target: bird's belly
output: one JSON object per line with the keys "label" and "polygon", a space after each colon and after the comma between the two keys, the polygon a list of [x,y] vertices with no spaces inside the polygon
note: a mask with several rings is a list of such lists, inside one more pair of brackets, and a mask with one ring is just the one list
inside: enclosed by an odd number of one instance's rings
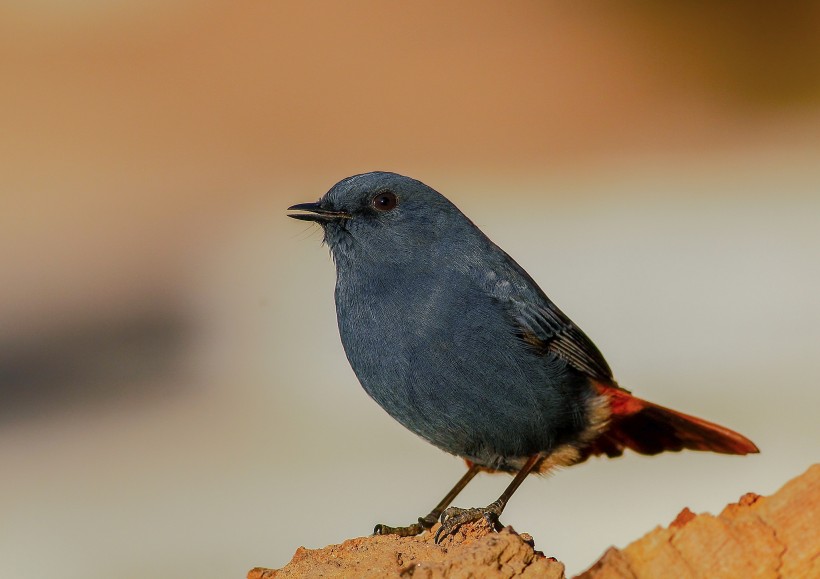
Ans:
{"label": "bird's belly", "polygon": [[401,424],[443,450],[495,468],[521,457],[551,450],[573,431],[583,427],[587,386],[556,357],[536,355],[510,333],[498,335],[499,321],[461,319],[442,324],[428,318],[419,319],[408,316],[385,323],[385,317],[370,313],[349,324],[343,309],[339,311],[340,334],[349,360],[365,391]]}

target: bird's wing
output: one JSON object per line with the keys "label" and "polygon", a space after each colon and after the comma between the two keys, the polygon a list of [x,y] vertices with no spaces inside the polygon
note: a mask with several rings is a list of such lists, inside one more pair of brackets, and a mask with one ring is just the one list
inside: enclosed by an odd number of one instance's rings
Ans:
{"label": "bird's wing", "polygon": [[551,353],[565,360],[572,366],[592,378],[613,383],[612,373],[602,354],[589,338],[551,301],[523,269],[507,255],[505,263],[486,278],[489,283],[489,290],[494,299],[505,305],[518,337],[539,354],[544,355]]}
{"label": "bird's wing", "polygon": [[518,337],[537,351],[543,353],[552,352],[592,378],[612,381],[612,372],[602,354],[589,338],[564,314],[544,296],[539,302],[534,304],[528,301],[512,300],[510,305],[514,321],[519,329]]}

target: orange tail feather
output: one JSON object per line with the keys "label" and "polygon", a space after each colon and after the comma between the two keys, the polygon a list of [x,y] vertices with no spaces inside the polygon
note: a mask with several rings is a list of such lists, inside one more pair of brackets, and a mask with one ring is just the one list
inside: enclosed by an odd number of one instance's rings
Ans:
{"label": "orange tail feather", "polygon": [[711,422],[660,406],[633,396],[629,392],[614,385],[597,383],[598,392],[610,398],[611,412],[609,427],[587,449],[588,454],[604,454],[610,457],[620,456],[628,448],[641,454],[652,455],[667,451],[679,451],[684,449],[741,455],[759,452],[757,446],[747,438],[736,432]]}

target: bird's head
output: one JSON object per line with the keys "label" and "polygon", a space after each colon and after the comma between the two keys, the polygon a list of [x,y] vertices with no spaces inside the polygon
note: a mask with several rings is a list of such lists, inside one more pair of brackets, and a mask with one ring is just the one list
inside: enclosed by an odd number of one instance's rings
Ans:
{"label": "bird's head", "polygon": [[371,172],[346,178],[335,185],[317,202],[292,205],[289,210],[297,212],[289,214],[291,218],[316,222],[324,228],[325,239],[337,263],[351,259],[387,263],[403,262],[446,242],[455,243],[474,227],[459,210],[441,194],[419,181],[391,172]]}

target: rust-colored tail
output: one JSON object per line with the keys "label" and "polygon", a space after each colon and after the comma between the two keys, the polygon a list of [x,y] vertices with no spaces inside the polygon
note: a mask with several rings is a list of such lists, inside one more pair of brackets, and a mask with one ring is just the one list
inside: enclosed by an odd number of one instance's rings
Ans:
{"label": "rust-colored tail", "polygon": [[594,441],[587,450],[587,454],[606,455],[610,457],[620,456],[628,448],[642,454],[652,455],[667,451],[679,451],[684,449],[741,455],[760,452],[755,444],[740,434],[722,426],[642,400],[615,385],[596,383],[599,392],[610,399],[612,415],[607,430]]}

